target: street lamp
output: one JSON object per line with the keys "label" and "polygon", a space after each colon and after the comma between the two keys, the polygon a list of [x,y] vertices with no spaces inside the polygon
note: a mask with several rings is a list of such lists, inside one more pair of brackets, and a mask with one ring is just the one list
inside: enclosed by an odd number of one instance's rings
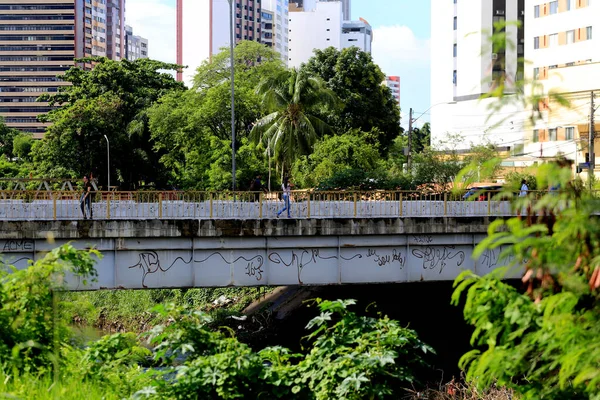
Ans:
{"label": "street lamp", "polygon": [[107,188],[109,192],[110,190],[110,148],[108,136],[104,135],[105,140],[106,138],[107,146]]}
{"label": "street lamp", "polygon": [[230,12],[230,65],[231,97],[231,129],[232,151],[232,190],[235,191],[236,189],[236,171],[235,148],[235,119],[234,96],[234,34],[233,9],[234,5],[232,0],[228,0],[229,4]]}
{"label": "street lamp", "polygon": [[452,101],[450,102],[445,102],[437,103],[431,106],[423,112],[416,118],[413,118],[413,110],[414,109],[410,108],[409,117],[408,140],[407,163],[407,168],[409,172],[411,170],[412,158],[412,126],[413,122],[415,122],[431,109],[436,106],[440,105],[444,105],[456,104],[456,101]]}

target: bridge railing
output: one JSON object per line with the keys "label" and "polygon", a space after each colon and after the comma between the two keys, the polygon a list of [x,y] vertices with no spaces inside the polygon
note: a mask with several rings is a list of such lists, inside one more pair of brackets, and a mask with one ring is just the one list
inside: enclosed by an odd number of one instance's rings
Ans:
{"label": "bridge railing", "polygon": [[[514,215],[514,210],[509,199],[499,197],[497,193],[490,192],[479,195],[474,199],[464,199],[461,194],[443,193],[429,193],[414,191],[292,191],[290,198],[291,218],[347,218],[408,217]],[[97,219],[270,219],[275,218],[284,205],[282,192],[230,192],[184,191],[159,191],[113,192],[93,192],[92,205],[93,217]],[[37,191],[5,190],[0,192],[0,220],[70,220],[83,218],[80,199],[83,192],[73,191]],[[534,199],[548,192],[531,192],[527,196]],[[288,216],[286,211],[281,216]]]}

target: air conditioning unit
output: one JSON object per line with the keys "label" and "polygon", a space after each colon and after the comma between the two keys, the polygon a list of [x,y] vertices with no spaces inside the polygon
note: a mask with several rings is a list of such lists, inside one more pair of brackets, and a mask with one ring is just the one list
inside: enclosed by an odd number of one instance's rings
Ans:
{"label": "air conditioning unit", "polygon": [[496,53],[492,53],[492,57],[491,55],[492,60],[496,60],[498,58],[498,54]]}
{"label": "air conditioning unit", "polygon": [[496,15],[505,15],[505,11],[503,10],[496,10]]}

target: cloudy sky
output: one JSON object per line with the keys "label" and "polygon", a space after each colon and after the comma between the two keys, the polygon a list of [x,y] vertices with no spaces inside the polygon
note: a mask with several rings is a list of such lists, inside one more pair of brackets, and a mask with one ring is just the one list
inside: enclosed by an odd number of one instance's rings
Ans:
{"label": "cloudy sky", "polygon": [[[430,53],[429,49],[430,27],[430,0],[352,0],[352,19],[365,18],[374,28],[373,48],[372,52],[375,61],[386,75],[397,75],[401,77],[401,105],[404,125],[406,126],[408,111],[412,106],[417,116],[429,107],[430,75]],[[175,62],[175,0],[126,0],[126,14],[127,24],[132,26],[135,34],[140,35],[149,39],[149,54],[151,58],[169,62]],[[424,115],[419,121],[419,125],[428,119],[428,115]]]}

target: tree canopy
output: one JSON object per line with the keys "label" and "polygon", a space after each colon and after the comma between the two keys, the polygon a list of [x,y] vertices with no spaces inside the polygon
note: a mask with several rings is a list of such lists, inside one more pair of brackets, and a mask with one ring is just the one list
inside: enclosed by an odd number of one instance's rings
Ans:
{"label": "tree canopy", "polygon": [[376,127],[381,134],[376,138],[382,152],[387,152],[388,148],[394,139],[401,133],[400,120],[400,110],[389,89],[383,84],[385,76],[378,66],[373,61],[372,56],[356,47],[347,48],[340,51],[332,47],[322,50],[315,50],[315,55],[302,66],[302,70],[319,77],[325,81],[327,86],[338,96],[344,108],[340,111],[325,109],[321,115],[324,121],[331,125],[338,134],[346,132],[350,129],[359,129],[365,132],[369,132]]}
{"label": "tree canopy", "polygon": [[133,61],[114,61],[103,58],[81,60],[95,63],[93,70],[85,70],[76,66],[67,71],[62,79],[72,84],[60,88],[59,94],[45,96],[45,100],[60,107],[44,117],[53,123],[49,128],[42,142],[33,148],[33,157],[36,174],[48,177],[74,177],[93,172],[106,183],[107,157],[106,136],[110,143],[111,168],[114,182],[118,180],[123,188],[134,187],[142,182],[163,186],[166,182],[166,172],[159,167],[158,161],[162,154],[155,151],[149,128],[148,109],[160,98],[167,93],[183,90],[183,85],[175,81],[171,74],[162,71],[178,69],[176,65],[145,59]]}

